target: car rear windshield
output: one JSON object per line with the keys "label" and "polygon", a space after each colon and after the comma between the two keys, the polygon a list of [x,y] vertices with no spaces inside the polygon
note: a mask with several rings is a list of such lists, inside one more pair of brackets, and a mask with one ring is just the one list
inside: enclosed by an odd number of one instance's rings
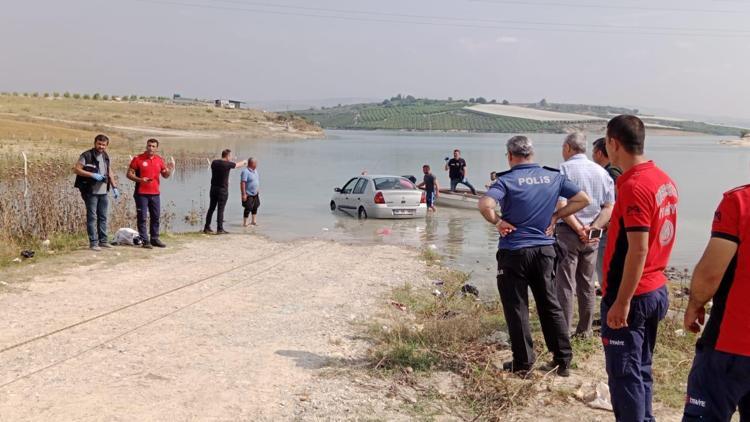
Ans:
{"label": "car rear windshield", "polygon": [[375,190],[415,190],[416,186],[409,180],[401,177],[384,177],[380,178],[374,178]]}

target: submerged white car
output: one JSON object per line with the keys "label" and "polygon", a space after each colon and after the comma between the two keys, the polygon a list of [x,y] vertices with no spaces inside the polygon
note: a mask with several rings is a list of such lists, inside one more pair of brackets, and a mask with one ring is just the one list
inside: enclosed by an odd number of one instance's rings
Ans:
{"label": "submerged white car", "polygon": [[343,187],[334,189],[334,194],[330,203],[330,209],[334,211],[338,210],[359,218],[369,218],[398,219],[424,217],[427,211],[425,193],[417,188],[414,183],[405,177],[384,175],[364,175],[351,178]]}

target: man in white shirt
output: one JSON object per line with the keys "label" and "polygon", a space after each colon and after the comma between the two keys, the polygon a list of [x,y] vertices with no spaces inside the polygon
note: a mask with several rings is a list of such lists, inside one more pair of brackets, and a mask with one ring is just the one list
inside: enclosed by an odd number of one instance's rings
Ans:
{"label": "man in white shirt", "polygon": [[[589,234],[592,228],[604,228],[609,221],[615,200],[615,188],[613,180],[603,168],[586,157],[586,139],[584,134],[576,132],[567,136],[562,147],[562,154],[565,162],[561,164],[561,172],[565,175],[591,198],[591,204],[575,214],[560,221],[556,228],[557,243],[559,247],[559,253],[556,277],[557,293],[563,312],[567,326],[571,331],[571,336],[591,337],[596,298],[594,276],[598,252],[598,240],[589,240]],[[579,311],[579,320],[573,331],[573,295],[577,296]],[[561,199],[560,205],[564,205],[565,201]]]}

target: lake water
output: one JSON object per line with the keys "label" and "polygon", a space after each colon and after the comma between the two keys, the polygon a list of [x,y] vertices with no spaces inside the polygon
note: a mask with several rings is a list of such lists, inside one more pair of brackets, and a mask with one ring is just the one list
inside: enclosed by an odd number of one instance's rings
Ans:
{"label": "lake water", "polygon": [[[386,220],[360,221],[344,214],[333,214],[327,207],[334,189],[366,168],[370,173],[413,174],[420,178],[422,164],[430,163],[442,186],[448,186],[447,174],[443,171],[444,157],[451,155],[453,148],[460,148],[468,164],[468,178],[478,189],[488,182],[490,170],[508,170],[503,143],[512,135],[496,134],[452,134],[344,131],[327,131],[327,139],[291,141],[226,140],[168,141],[163,145],[166,153],[183,147],[204,152],[209,156],[218,156],[221,149],[230,147],[241,160],[253,155],[258,158],[262,201],[257,228],[241,228],[242,216],[239,191],[239,170],[234,170],[230,178],[230,197],[225,217],[227,230],[236,233],[254,232],[279,240],[316,237],[358,243],[406,245],[416,247],[434,245],[450,264],[472,273],[472,281],[483,290],[494,295],[494,255],[498,234],[476,211],[441,208],[436,214],[425,219],[392,221]],[[723,192],[735,186],[747,183],[750,175],[750,150],[720,146],[716,143],[720,138],[708,136],[654,136],[647,139],[647,155],[671,175],[678,185],[680,196],[677,242],[671,265],[691,268],[699,257],[708,238],[713,212]],[[162,200],[174,204],[177,231],[196,231],[203,228],[202,214],[198,225],[190,226],[183,219],[192,210],[200,212],[207,209],[210,171],[206,169],[179,170],[175,177],[162,183]],[[561,161],[562,134],[531,134],[531,139],[535,142],[538,162],[557,167]],[[597,137],[590,135],[589,144]],[[351,260],[358,259],[354,251]]]}

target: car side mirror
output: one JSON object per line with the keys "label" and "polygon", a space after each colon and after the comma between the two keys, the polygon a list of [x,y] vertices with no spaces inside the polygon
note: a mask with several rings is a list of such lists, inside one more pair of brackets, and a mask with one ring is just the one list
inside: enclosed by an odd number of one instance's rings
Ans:
{"label": "car side mirror", "polygon": [[341,193],[341,188],[336,187],[335,189],[334,187],[334,192],[339,193]]}

